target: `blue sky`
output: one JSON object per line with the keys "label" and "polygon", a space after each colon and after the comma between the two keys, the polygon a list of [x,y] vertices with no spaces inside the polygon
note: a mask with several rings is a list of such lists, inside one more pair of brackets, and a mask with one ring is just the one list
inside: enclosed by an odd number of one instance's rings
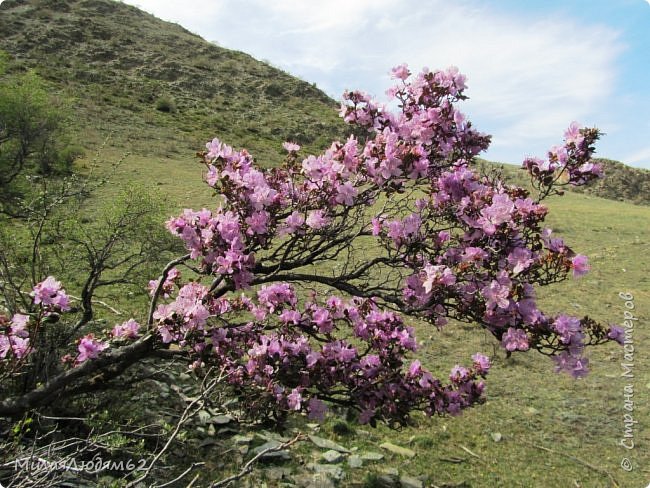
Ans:
{"label": "blue sky", "polygon": [[207,39],[225,47],[243,51],[317,85],[337,100],[345,89],[362,89],[385,101],[384,92],[390,85],[389,68],[405,61],[414,72],[425,66],[433,69],[456,65],[468,78],[470,100],[461,106],[477,128],[494,136],[486,158],[516,164],[529,155],[543,156],[549,147],[561,141],[563,130],[574,119],[587,126],[596,126],[606,133],[598,145],[597,155],[650,169],[650,0],[528,0],[457,1],[431,0],[204,0],[126,0],[164,19],[176,22]]}

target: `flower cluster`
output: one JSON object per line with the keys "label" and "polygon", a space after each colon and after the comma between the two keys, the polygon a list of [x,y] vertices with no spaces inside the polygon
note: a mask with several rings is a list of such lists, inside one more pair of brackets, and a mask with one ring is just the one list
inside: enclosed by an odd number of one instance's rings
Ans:
{"label": "flower cluster", "polygon": [[[373,300],[361,299],[344,300],[333,295],[322,304],[313,299],[299,306],[294,286],[280,281],[260,288],[253,299],[243,295],[230,299],[211,299],[205,290],[194,285],[192,294],[181,289],[178,298],[168,305],[160,305],[155,315],[162,342],[177,341],[198,355],[200,364],[212,364],[224,369],[231,385],[247,396],[247,408],[256,415],[303,410],[313,418],[321,418],[326,408],[323,400],[337,398],[359,409],[361,422],[374,422],[379,419],[404,423],[411,409],[418,408],[428,413],[454,413],[480,400],[484,384],[479,380],[489,369],[489,360],[481,355],[474,356],[475,364],[471,369],[455,367],[464,374],[453,373],[448,384],[444,384],[416,362],[407,367],[406,354],[416,350],[416,341],[413,329],[405,325],[400,316],[393,312],[382,311]],[[201,322],[189,327],[187,318],[193,316],[198,306],[202,307]],[[247,312],[250,319],[237,323],[229,317],[243,318]],[[219,320],[204,320],[210,316]]]}
{"label": "flower cluster", "polygon": [[49,276],[43,281],[37,284],[30,294],[33,298],[33,302],[36,304],[40,304],[46,312],[62,311],[66,311],[70,309],[69,302],[69,298],[61,287],[61,283],[51,276]]}
{"label": "flower cluster", "polygon": [[[345,92],[340,114],[356,130],[346,141],[335,141],[320,155],[299,156],[300,145],[285,141],[286,162],[270,169],[260,168],[246,150],[237,151],[215,137],[200,155],[206,181],[221,201],[215,209],[187,210],[167,222],[168,229],[182,240],[190,255],[194,279],[184,285],[176,268],[169,271],[164,282],[149,282],[155,306],[146,326],[155,347],[181,349],[194,369],[216,366],[252,417],[271,416],[281,419],[290,412],[303,412],[315,419],[323,419],[330,401],[357,409],[360,423],[386,422],[404,424],[414,409],[432,414],[454,414],[481,401],[490,360],[476,353],[470,366],[455,365],[447,378],[436,378],[413,356],[417,351],[414,330],[403,320],[406,314],[445,328],[454,320],[476,324],[493,335],[508,353],[538,350],[554,357],[556,368],[579,378],[587,372],[586,346],[622,340],[621,328],[601,325],[591,319],[545,314],[537,305],[535,287],[586,274],[589,262],[543,225],[549,210],[541,201],[563,184],[581,185],[600,175],[600,169],[590,161],[599,131],[570,125],[563,145],[552,149],[546,162],[529,158],[524,162],[539,196],[474,167],[473,158],[488,147],[491,137],[476,131],[455,103],[465,99],[466,79],[456,68],[413,75],[405,64],[390,72],[397,83],[388,93],[400,110],[395,114],[363,92]],[[137,321],[130,320],[112,328],[110,341],[89,334],[78,340],[76,357],[67,356],[72,366],[97,358],[109,347],[121,347],[128,341],[144,341]],[[68,298],[51,276],[34,290],[34,301],[47,313],[68,309]],[[17,339],[28,341],[19,317],[0,330],[0,357],[20,354]],[[325,286],[338,290],[332,295],[320,296]]]}
{"label": "flower cluster", "polygon": [[548,152],[546,160],[531,157],[524,160],[523,166],[529,173],[535,186],[548,192],[553,185],[569,184],[575,186],[583,185],[593,180],[603,177],[602,166],[590,161],[595,148],[594,144],[601,134],[597,129],[582,128],[577,122],[572,122],[564,134],[564,144],[552,147]]}
{"label": "flower cluster", "polygon": [[1,316],[0,327],[0,359],[4,359],[9,356],[18,360],[24,358],[31,350],[28,326],[30,319],[29,315],[19,314],[13,314],[12,320],[7,323],[5,316]]}

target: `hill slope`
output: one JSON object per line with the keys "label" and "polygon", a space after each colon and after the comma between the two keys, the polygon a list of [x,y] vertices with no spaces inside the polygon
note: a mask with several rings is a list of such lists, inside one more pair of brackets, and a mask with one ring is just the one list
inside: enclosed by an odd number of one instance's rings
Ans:
{"label": "hill slope", "polygon": [[208,42],[178,25],[162,21],[133,7],[110,0],[6,0],[0,7],[0,29],[1,47],[23,66],[34,69],[51,84],[53,89],[73,98],[83,142],[97,143],[112,132],[114,143],[143,154],[169,155],[181,151],[185,157],[215,134],[233,144],[247,147],[262,160],[272,162],[282,157],[280,143],[285,140],[294,140],[314,150],[320,149],[340,133],[343,126],[336,113],[337,104],[315,87],[242,53],[225,49]]}

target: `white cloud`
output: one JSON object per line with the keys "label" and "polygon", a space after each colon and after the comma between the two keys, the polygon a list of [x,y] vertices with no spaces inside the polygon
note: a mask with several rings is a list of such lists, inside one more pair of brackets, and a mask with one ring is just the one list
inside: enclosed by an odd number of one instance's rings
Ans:
{"label": "white cloud", "polygon": [[565,126],[574,119],[590,124],[613,125],[612,121],[596,113],[607,102],[615,83],[617,57],[622,49],[617,32],[604,26],[580,24],[559,14],[540,19],[493,8],[473,0],[450,3],[442,0],[323,0],[316,2],[301,0],[217,0],[184,0],[182,9],[172,0],[132,0],[144,8],[166,19],[173,19],[210,40],[216,39],[224,46],[242,50],[316,83],[336,98],[345,88],[359,88],[381,97],[390,82],[387,73],[391,67],[406,60],[414,71],[426,66],[433,69],[456,65],[468,76],[470,101],[463,107],[480,129],[494,134],[494,150],[489,154],[499,159],[519,159],[527,152],[541,152],[560,137]]}

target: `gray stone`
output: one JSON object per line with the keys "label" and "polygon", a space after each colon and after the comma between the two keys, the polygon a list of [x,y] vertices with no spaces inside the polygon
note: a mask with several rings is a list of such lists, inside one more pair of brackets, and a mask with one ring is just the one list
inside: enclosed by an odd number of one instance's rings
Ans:
{"label": "gray stone", "polygon": [[424,488],[424,483],[420,479],[412,477],[407,475],[402,475],[399,480],[401,488]]}
{"label": "gray stone", "polygon": [[227,415],[217,415],[211,418],[211,422],[217,425],[226,425],[233,421],[233,418]]}
{"label": "gray stone", "polygon": [[198,418],[199,422],[203,425],[206,425],[210,420],[212,416],[211,415],[207,410],[200,410],[198,413]]}
{"label": "gray stone", "polygon": [[331,464],[335,464],[339,463],[343,460],[345,456],[341,452],[333,450],[329,450],[323,453],[322,452],[321,458],[326,462]]}
{"label": "gray stone", "polygon": [[337,451],[343,453],[350,453],[350,451],[346,448],[328,439],[327,439],[312,435],[308,435],[309,439],[318,447],[325,449]]}
{"label": "gray stone", "polygon": [[347,463],[349,467],[355,469],[355,468],[359,468],[363,466],[363,459],[359,456],[355,454],[348,457]]}
{"label": "gray stone", "polygon": [[287,468],[277,467],[269,467],[264,470],[264,476],[270,480],[274,480],[276,481],[289,479],[291,474],[291,470]]}
{"label": "gray stone", "polygon": [[307,468],[317,473],[325,474],[336,480],[340,480],[344,477],[344,472],[342,468],[338,466],[334,465],[323,464],[313,463],[308,463]]}
{"label": "gray stone", "polygon": [[241,435],[237,435],[232,438],[232,440],[235,445],[246,445],[251,443],[253,439],[252,437]]}
{"label": "gray stone", "polygon": [[413,458],[417,454],[413,450],[396,445],[389,442],[385,442],[380,445],[380,447],[388,451],[399,455],[405,457]]}
{"label": "gray stone", "polygon": [[[291,459],[290,453],[286,450],[275,451],[269,452],[261,456],[260,460],[273,461],[287,461]],[[279,447],[281,443],[275,440],[271,440],[253,450],[254,455],[258,455],[264,451],[268,449]]]}
{"label": "gray stone", "polygon": [[376,477],[376,488],[399,488],[399,480],[397,476],[386,474]]}
{"label": "gray stone", "polygon": [[336,486],[335,483],[330,476],[325,473],[319,473],[309,474],[305,473],[293,477],[293,481],[296,486],[304,488],[333,488]]}
{"label": "gray stone", "polygon": [[361,459],[365,461],[378,461],[383,459],[384,455],[380,453],[374,452],[367,452],[362,454],[361,455]]}

